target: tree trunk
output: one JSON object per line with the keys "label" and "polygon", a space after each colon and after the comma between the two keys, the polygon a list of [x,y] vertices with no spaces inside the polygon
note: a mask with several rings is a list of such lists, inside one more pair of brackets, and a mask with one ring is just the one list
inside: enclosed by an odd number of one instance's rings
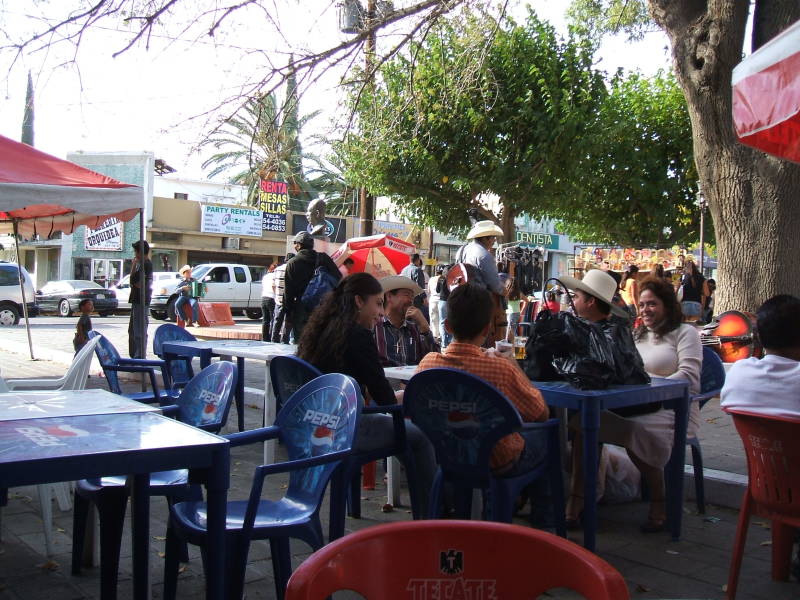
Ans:
{"label": "tree trunk", "polygon": [[[731,106],[731,71],[741,58],[749,3],[738,0],[718,0],[701,4],[693,0],[648,0],[652,15],[665,30],[671,41],[675,71],[686,98],[692,123],[695,159],[699,177],[715,226],[719,266],[716,312],[734,309],[753,311],[765,300],[778,293],[800,294],[800,270],[796,265],[800,250],[800,209],[796,203],[800,187],[800,166],[745,147],[738,142],[733,128]],[[794,0],[771,0],[769,10],[759,10],[763,21],[754,28],[763,36],[773,37],[788,23],[800,18],[800,8]],[[767,23],[775,23],[775,31],[765,32]],[[785,18],[767,18],[776,14],[775,9]],[[786,19],[787,10],[794,18]]]}
{"label": "tree trunk", "polygon": [[516,229],[514,221],[517,214],[510,206],[504,204],[500,217],[500,226],[504,233],[504,239],[499,243],[508,243],[516,241]]}

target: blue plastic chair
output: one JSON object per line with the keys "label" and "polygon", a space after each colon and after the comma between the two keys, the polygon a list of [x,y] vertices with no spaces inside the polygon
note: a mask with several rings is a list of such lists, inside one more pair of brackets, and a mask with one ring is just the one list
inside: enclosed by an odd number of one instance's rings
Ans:
{"label": "blue plastic chair", "polygon": [[165,342],[182,341],[196,341],[196,337],[185,329],[174,324],[168,323],[159,326],[155,332],[153,340],[153,353],[166,362],[171,383],[172,389],[181,388],[185,386],[194,376],[191,360],[184,357],[180,357],[171,359],[167,358],[163,355],[162,347]]}
{"label": "blue plastic chair", "polygon": [[[403,403],[406,414],[426,435],[434,446],[438,467],[431,491],[429,517],[436,518],[441,514],[442,486],[446,481],[454,487],[455,510],[458,518],[469,519],[471,514],[472,489],[481,489],[484,499],[484,520],[511,523],[515,500],[526,485],[542,476],[549,478],[558,535],[565,536],[563,484],[558,436],[558,419],[552,419],[543,423],[523,423],[518,411],[502,393],[482,379],[464,371],[446,368],[424,370],[414,376],[406,387]],[[542,428],[547,432],[547,455],[532,471],[513,477],[498,477],[493,475],[490,468],[490,457],[496,443],[503,437],[511,433]]]}
{"label": "blue plastic chair", "polygon": [[[242,597],[246,564],[251,540],[269,539],[270,543],[277,599],[283,599],[287,580],[291,574],[289,538],[299,538],[316,550],[324,545],[319,513],[323,495],[333,472],[351,450],[362,400],[358,388],[349,377],[339,374],[328,374],[317,378],[302,387],[286,401],[273,426],[227,435],[232,447],[278,438],[287,448],[288,462],[256,467],[249,500],[228,501],[226,529],[226,598],[234,600]],[[205,547],[207,539],[205,502],[189,501],[175,504],[171,509],[171,527],[168,531],[166,552],[164,598],[170,600],[175,599],[178,573],[179,538],[193,544]],[[284,496],[277,500],[261,499],[264,481],[267,475],[289,472],[289,483]]]}
{"label": "blue plastic chair", "polygon": [[[98,509],[100,524],[101,576],[101,598],[116,598],[117,580],[121,540],[128,497],[125,476],[115,476],[79,481],[75,491],[72,556],[72,575],[80,574],[86,524],[89,513],[90,503],[95,503]],[[180,421],[213,433],[218,433],[227,421],[237,377],[237,367],[231,362],[219,361],[205,368],[186,385],[174,405],[163,407],[164,414],[174,415]],[[170,506],[179,500],[202,499],[202,495],[198,486],[189,484],[187,470],[174,470],[150,474],[150,496],[165,496]],[[184,545],[182,558],[188,560]]]}
{"label": "blue plastic chair", "polygon": [[[407,450],[404,419],[401,404],[387,406],[366,406],[362,408],[362,414],[371,414],[384,413],[392,415],[394,422],[394,435],[390,445],[370,451],[354,451],[342,462],[342,467],[334,476],[330,497],[329,542],[344,535],[346,506],[349,506],[349,515],[355,518],[360,518],[361,478],[361,467],[373,461],[395,456],[402,456],[408,474],[409,490],[414,518],[421,518],[421,509],[414,483],[414,465],[413,456]],[[296,356],[278,356],[270,362],[270,377],[278,406],[301,386],[322,374],[316,367]]]}
{"label": "blue plastic chair", "polygon": [[[134,400],[147,403],[171,404],[177,395],[169,392],[171,386],[167,366],[163,360],[136,359],[122,357],[111,342],[101,334],[95,331],[89,331],[87,335],[90,339],[97,337],[101,338],[95,347],[95,353],[102,368],[110,391]],[[122,392],[118,376],[118,372],[137,373],[147,373],[150,379],[152,391],[126,394]],[[155,375],[155,369],[160,369],[167,390],[160,390]]]}
{"label": "blue plastic chair", "polygon": [[[725,370],[721,359],[717,353],[709,347],[703,347],[703,359],[701,373],[701,393],[690,398],[692,402],[696,401],[701,409],[710,399],[719,396],[725,381]],[[704,485],[703,462],[700,442],[696,436],[687,437],[687,443],[691,448],[697,507],[699,513],[705,514]]]}

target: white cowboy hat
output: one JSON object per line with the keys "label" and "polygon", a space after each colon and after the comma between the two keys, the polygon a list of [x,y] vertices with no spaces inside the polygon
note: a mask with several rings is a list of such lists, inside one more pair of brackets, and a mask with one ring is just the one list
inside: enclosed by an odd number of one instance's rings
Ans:
{"label": "white cowboy hat", "polygon": [[484,220],[476,223],[468,233],[466,237],[467,240],[471,240],[476,238],[490,236],[494,236],[503,237],[503,230],[493,221],[489,220]]}
{"label": "white cowboy hat", "polygon": [[192,268],[189,264],[185,265],[179,269],[178,273],[182,275],[184,272],[192,270]]}
{"label": "white cowboy hat", "polygon": [[408,289],[412,291],[415,297],[423,292],[423,290],[420,286],[409,277],[395,275],[384,277],[379,280],[384,293],[399,289]]}
{"label": "white cowboy hat", "polygon": [[617,289],[617,284],[613,277],[607,273],[599,269],[592,269],[584,275],[583,279],[579,280],[570,276],[561,276],[557,278],[570,290],[580,290],[609,304],[611,308],[611,312],[618,316],[629,319],[630,315],[626,310],[616,305],[613,301],[614,296]]}

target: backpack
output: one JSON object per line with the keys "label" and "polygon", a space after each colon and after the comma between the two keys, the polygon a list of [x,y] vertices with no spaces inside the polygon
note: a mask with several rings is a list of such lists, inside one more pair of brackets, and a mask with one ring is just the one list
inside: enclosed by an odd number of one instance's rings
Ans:
{"label": "backpack", "polygon": [[320,266],[319,256],[317,256],[316,265],[313,275],[306,287],[300,299],[301,302],[308,311],[312,311],[322,300],[325,295],[336,287],[338,283],[338,279],[327,270],[324,266]]}

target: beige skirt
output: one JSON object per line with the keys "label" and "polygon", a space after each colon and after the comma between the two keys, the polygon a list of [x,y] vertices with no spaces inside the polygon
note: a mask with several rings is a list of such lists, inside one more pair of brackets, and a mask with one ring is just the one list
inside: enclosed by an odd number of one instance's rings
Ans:
{"label": "beige skirt", "polygon": [[[608,411],[602,411],[600,415],[600,425],[598,436],[600,442],[615,444],[631,451],[645,463],[656,468],[664,468],[672,452],[674,433],[674,411],[670,409],[662,409],[655,412],[631,417],[622,417]],[[687,437],[696,436],[700,425],[699,405],[693,401],[690,405]],[[570,422],[571,429],[580,429],[580,417],[576,414]]]}

